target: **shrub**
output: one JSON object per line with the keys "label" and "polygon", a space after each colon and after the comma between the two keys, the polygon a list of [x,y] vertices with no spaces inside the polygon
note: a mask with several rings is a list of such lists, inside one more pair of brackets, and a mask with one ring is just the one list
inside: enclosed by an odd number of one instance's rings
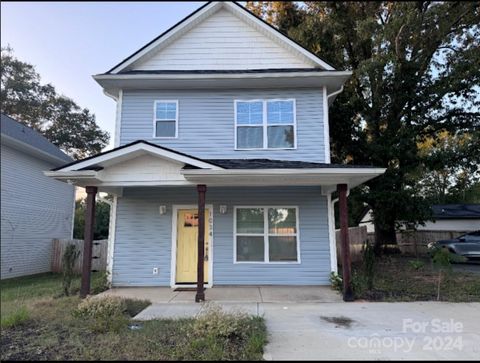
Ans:
{"label": "shrub", "polygon": [[425,265],[426,264],[422,261],[420,260],[410,260],[408,263],[410,267],[411,267],[415,270],[419,270],[423,268]]}
{"label": "shrub", "polygon": [[102,271],[100,272],[96,273],[93,275],[91,293],[93,296],[109,289],[108,275],[108,271]]}
{"label": "shrub", "polygon": [[71,284],[75,277],[74,267],[77,259],[78,259],[80,252],[74,244],[69,244],[66,248],[62,258],[63,278],[63,291],[65,296],[69,296],[71,291]]}
{"label": "shrub", "polygon": [[342,277],[335,272],[331,272],[330,275],[330,281],[332,288],[340,292],[344,291],[343,290],[343,282]]}
{"label": "shrub", "polygon": [[26,307],[25,306],[21,306],[13,312],[1,317],[1,327],[4,328],[9,328],[18,326],[23,324],[30,319],[30,314]]}
{"label": "shrub", "polygon": [[126,315],[127,309],[127,305],[124,299],[113,297],[106,297],[104,298],[88,298],[81,302],[73,312],[74,317],[87,320],[90,324],[91,329],[95,332],[119,331],[126,326],[128,319]]}
{"label": "shrub", "polygon": [[248,331],[247,327],[248,323],[251,318],[244,312],[228,313],[224,312],[220,307],[211,304],[206,306],[206,308],[195,321],[193,324],[192,334],[197,337],[206,336],[230,339],[234,338],[247,339],[246,335]]}
{"label": "shrub", "polygon": [[373,283],[375,271],[375,262],[376,257],[375,256],[374,247],[367,241],[364,247],[363,254],[363,264],[367,287],[370,291],[373,287]]}

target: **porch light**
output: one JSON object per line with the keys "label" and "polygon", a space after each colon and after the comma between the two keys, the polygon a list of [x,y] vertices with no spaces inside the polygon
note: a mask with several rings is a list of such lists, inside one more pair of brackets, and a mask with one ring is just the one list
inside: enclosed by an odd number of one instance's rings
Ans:
{"label": "porch light", "polygon": [[227,206],[225,205],[221,205],[220,204],[219,209],[220,214],[226,214],[227,210]]}
{"label": "porch light", "polygon": [[160,215],[164,215],[166,212],[166,205],[160,205],[159,210]]}

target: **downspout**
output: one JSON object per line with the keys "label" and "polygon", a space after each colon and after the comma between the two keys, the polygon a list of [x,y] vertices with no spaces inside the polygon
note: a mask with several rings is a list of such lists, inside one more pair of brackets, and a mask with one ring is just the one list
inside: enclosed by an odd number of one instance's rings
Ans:
{"label": "downspout", "polygon": [[344,88],[343,84],[340,89],[329,94],[327,94],[327,102],[331,97],[335,96],[340,93],[343,92]]}

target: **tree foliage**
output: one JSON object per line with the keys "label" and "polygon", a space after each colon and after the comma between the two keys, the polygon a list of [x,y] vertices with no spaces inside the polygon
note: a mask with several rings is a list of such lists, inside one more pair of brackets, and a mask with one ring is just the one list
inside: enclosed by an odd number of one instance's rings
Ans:
{"label": "tree foliage", "polygon": [[[108,238],[109,230],[110,204],[106,201],[100,200],[96,201],[95,217],[94,236],[94,240],[100,240]],[[75,208],[74,231],[74,239],[84,239],[85,218],[86,204],[85,199],[81,199],[76,201]]]}
{"label": "tree foliage", "polygon": [[40,78],[33,65],[18,60],[13,54],[12,48],[1,48],[1,87],[0,91],[2,112],[14,118],[28,126],[40,132],[49,140],[75,159],[83,158],[100,152],[107,144],[109,140],[109,134],[101,130],[96,123],[95,116],[86,108],[82,108],[69,98],[56,92],[55,88],[50,84],[42,84]]}
{"label": "tree foliage", "polygon": [[[285,3],[284,2],[247,2],[247,7],[273,24],[338,69],[354,71],[352,76],[330,110],[330,127],[333,162],[372,165],[387,168],[385,174],[352,191],[351,198],[372,208],[375,220],[377,246],[385,242],[394,242],[396,221],[405,221],[411,224],[422,223],[429,215],[429,201],[425,192],[425,185],[419,182],[428,172],[437,171],[449,165],[458,165],[465,180],[470,180],[478,167],[478,144],[480,128],[480,66],[480,9],[476,2],[433,2],[427,1],[405,2],[319,2]],[[447,148],[425,152],[420,146],[428,140],[438,142],[446,132],[458,141],[468,138],[473,142],[467,142],[452,151]],[[436,157],[450,153],[449,161]]]}

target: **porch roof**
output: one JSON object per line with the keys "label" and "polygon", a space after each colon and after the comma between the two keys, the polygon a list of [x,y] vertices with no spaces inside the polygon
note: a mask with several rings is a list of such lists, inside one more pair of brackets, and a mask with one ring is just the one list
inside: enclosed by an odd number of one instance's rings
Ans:
{"label": "porch roof", "polygon": [[352,188],[383,173],[386,169],[367,166],[344,165],[284,160],[256,159],[202,159],[141,140],[114,149],[43,173],[47,176],[80,186],[97,186],[103,191],[119,194],[124,187],[159,186],[193,186],[197,184],[204,184],[212,186],[279,186],[283,185],[302,186],[321,186],[324,194],[335,190],[337,184],[346,184]]}

